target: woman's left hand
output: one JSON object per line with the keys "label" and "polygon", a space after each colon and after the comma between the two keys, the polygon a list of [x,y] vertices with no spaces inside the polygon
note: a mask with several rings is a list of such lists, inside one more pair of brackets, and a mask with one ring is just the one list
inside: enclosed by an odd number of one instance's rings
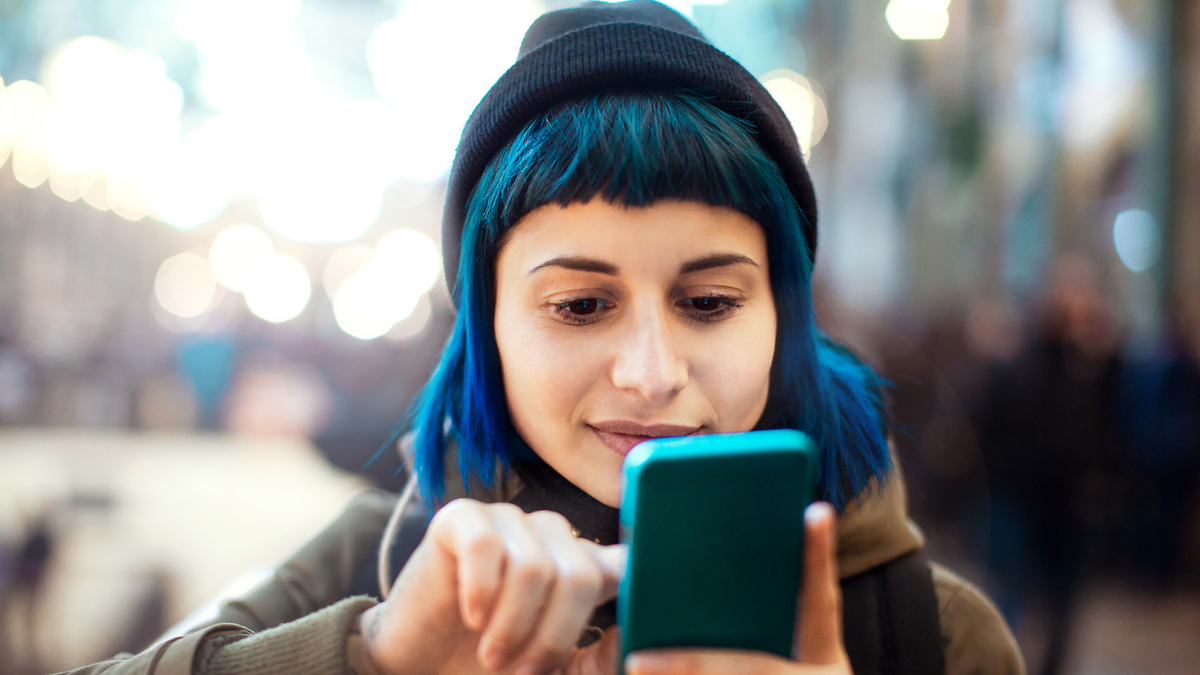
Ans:
{"label": "woman's left hand", "polygon": [[791,660],[760,652],[738,650],[689,648],[645,650],[631,654],[626,663],[626,672],[631,675],[851,675],[852,671],[842,638],[841,597],[836,558],[836,517],[830,504],[821,502],[810,506],[805,515],[805,558],[804,575],[798,606],[796,645],[798,660]]}

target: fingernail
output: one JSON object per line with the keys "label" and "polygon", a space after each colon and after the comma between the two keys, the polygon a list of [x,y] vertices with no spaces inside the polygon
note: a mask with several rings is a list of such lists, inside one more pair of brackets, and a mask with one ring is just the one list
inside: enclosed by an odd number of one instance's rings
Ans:
{"label": "fingernail", "polygon": [[826,502],[814,502],[806,508],[804,516],[806,522],[812,524],[828,517],[832,514],[832,506]]}

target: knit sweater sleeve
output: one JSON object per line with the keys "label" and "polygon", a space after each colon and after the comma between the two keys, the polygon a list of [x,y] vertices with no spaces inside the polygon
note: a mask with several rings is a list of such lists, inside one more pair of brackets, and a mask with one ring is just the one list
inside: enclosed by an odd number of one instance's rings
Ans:
{"label": "knit sweater sleeve", "polygon": [[192,675],[345,675],[353,672],[347,660],[346,643],[355,620],[363,612],[376,604],[376,600],[363,596],[347,599],[294,621],[257,633],[244,630],[233,632],[211,634],[195,653],[192,669]]}

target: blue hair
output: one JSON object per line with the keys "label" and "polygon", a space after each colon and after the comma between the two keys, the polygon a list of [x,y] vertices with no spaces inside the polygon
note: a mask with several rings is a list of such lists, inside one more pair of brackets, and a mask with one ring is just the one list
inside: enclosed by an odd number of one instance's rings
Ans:
{"label": "blue hair", "polygon": [[764,227],[777,317],[777,336],[768,403],[757,428],[794,428],[808,433],[820,448],[822,463],[817,492],[840,509],[890,468],[880,380],[871,369],[817,330],[812,307],[810,255],[803,234],[803,215],[777,167],[755,141],[748,124],[720,110],[692,92],[634,91],[602,92],[559,105],[535,118],[491,161],[468,200],[456,286],[457,319],[440,362],[405,419],[413,434],[415,468],[421,493],[435,501],[443,495],[447,442],[453,437],[464,484],[490,486],[511,459],[533,453],[516,432],[509,415],[494,332],[495,260],[509,230],[531,211],[546,204],[566,205],[596,198],[631,207],[643,207],[665,199],[694,201],[740,211]]}

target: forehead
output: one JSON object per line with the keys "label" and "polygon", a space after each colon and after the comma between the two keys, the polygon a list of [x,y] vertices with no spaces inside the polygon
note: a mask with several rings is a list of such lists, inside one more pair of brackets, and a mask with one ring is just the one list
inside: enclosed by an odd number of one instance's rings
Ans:
{"label": "forehead", "polygon": [[696,202],[661,201],[646,207],[628,207],[594,199],[586,203],[574,203],[567,206],[545,205],[531,212],[511,229],[500,253],[499,266],[514,265],[530,268],[556,256],[584,256],[612,262],[623,272],[645,269],[678,269],[680,264],[714,252],[743,254],[766,268],[766,239],[761,227],[746,215],[731,209]]}

